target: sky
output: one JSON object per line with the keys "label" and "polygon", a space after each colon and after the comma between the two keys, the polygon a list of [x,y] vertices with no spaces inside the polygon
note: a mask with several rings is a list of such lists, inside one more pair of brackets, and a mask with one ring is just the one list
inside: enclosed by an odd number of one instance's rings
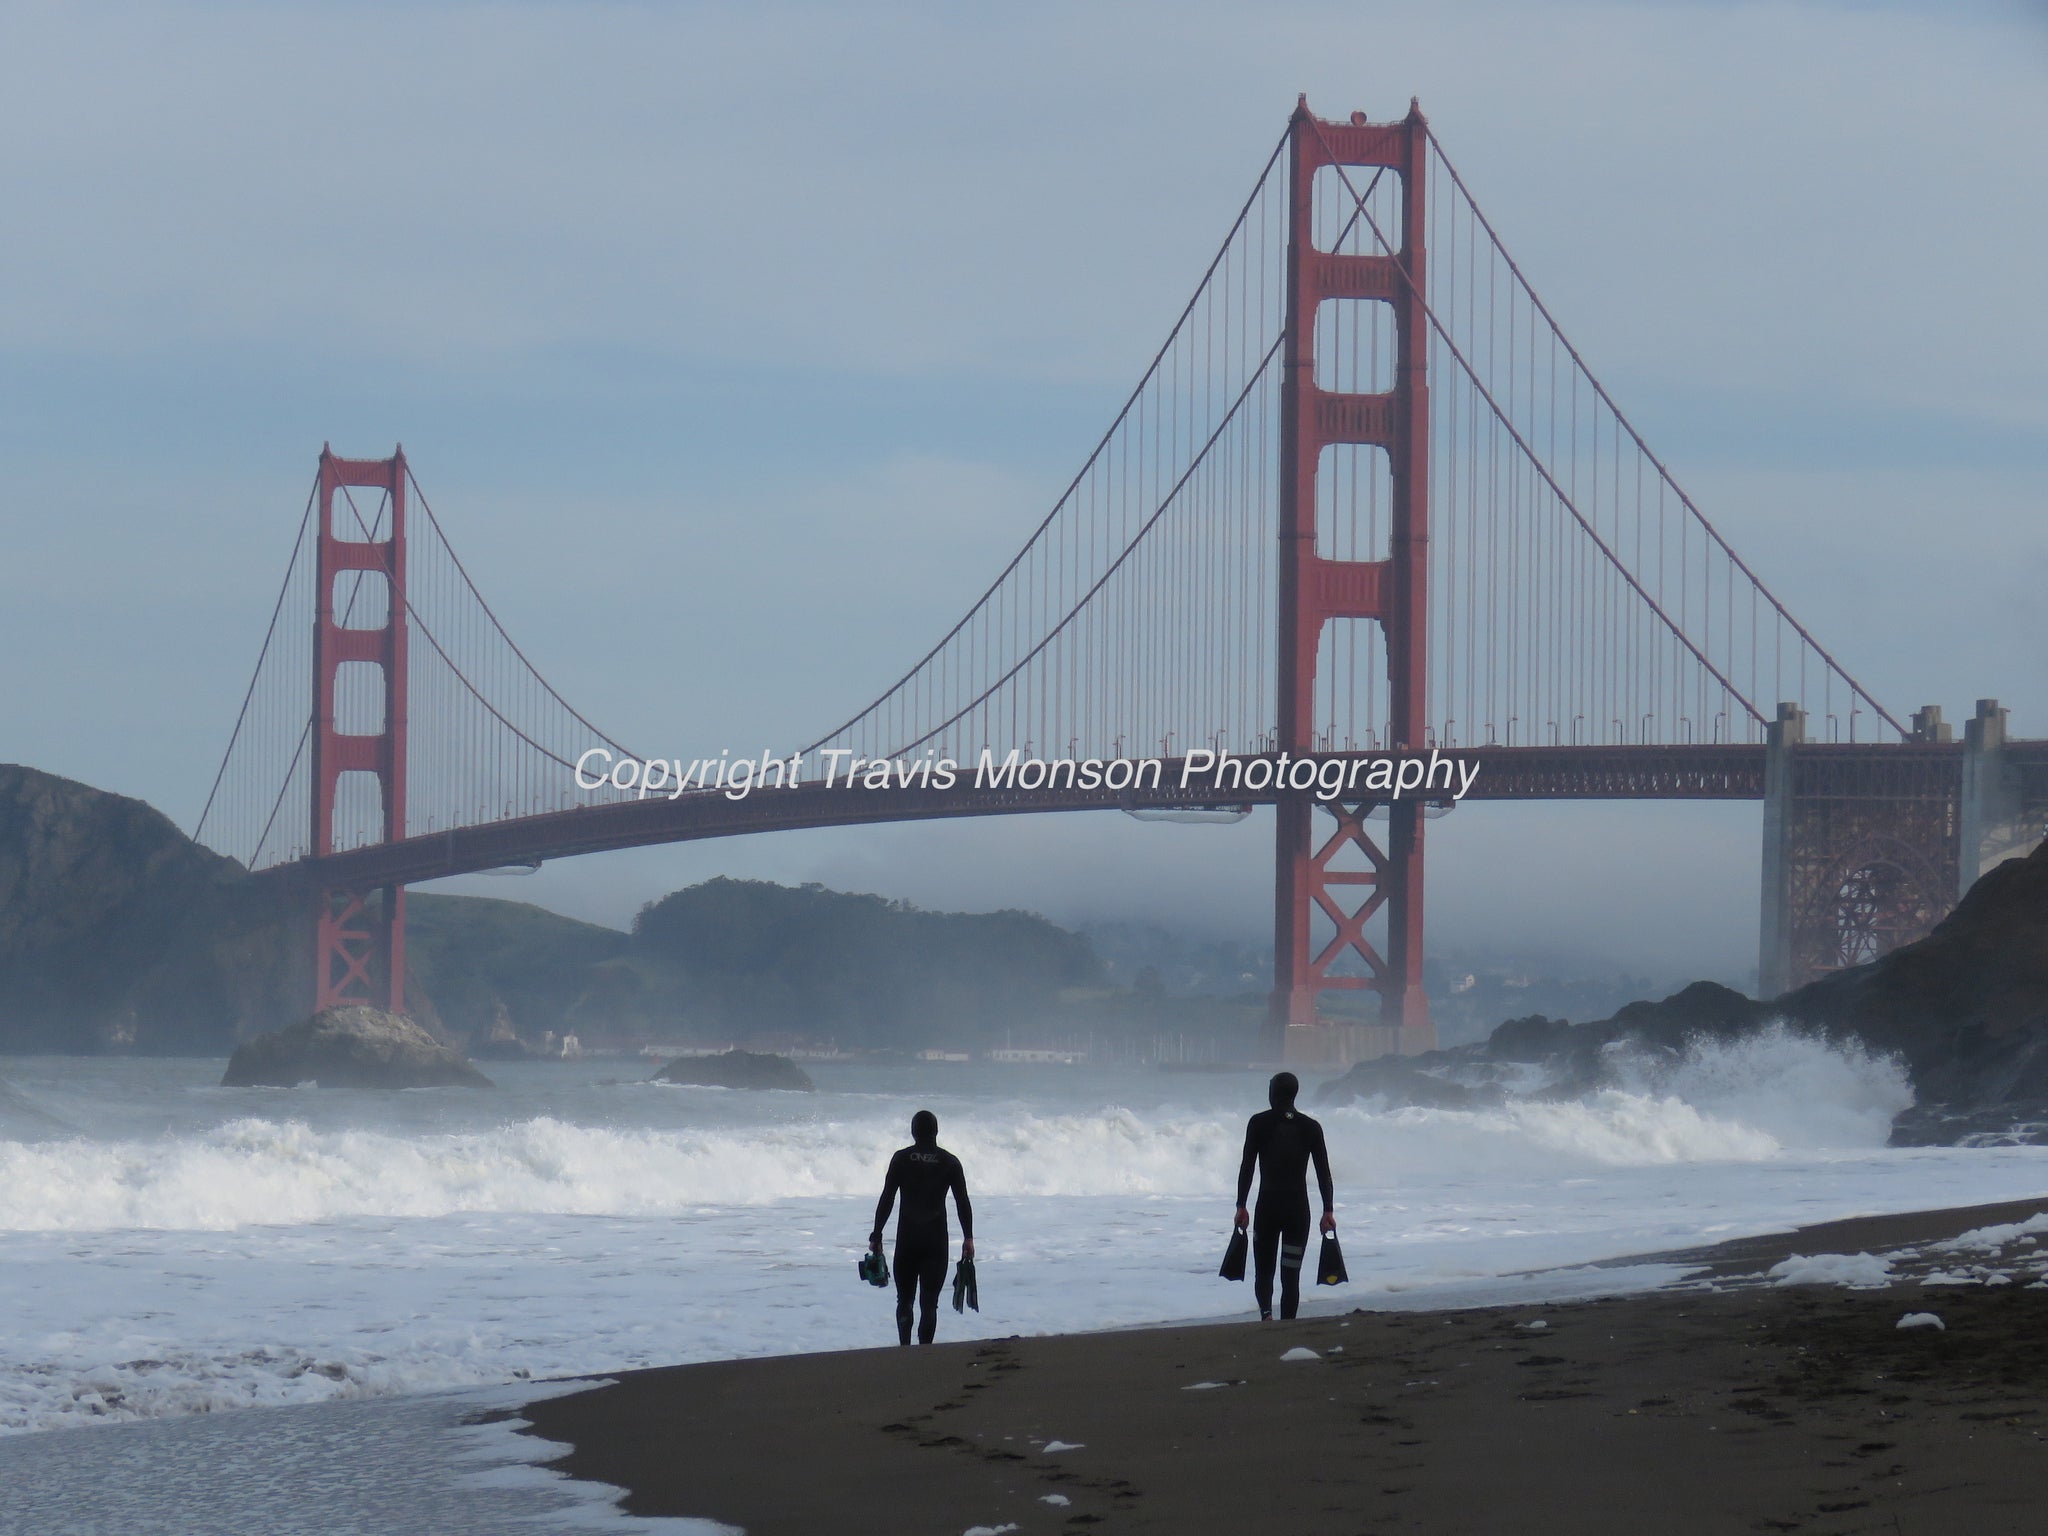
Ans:
{"label": "sky", "polygon": [[[689,756],[811,738],[877,692],[945,630],[1053,501],[1162,337],[1302,91],[1323,116],[1399,116],[1413,96],[1573,341],[1734,546],[1894,713],[1998,696],[2020,735],[2048,735],[2048,371],[2048,5],[1711,3],[894,5],[531,3],[61,5],[0,2],[0,457],[0,756],[146,799],[190,829],[235,716],[321,445],[374,457],[401,440],[448,533],[510,631],[567,698],[618,738]],[[1030,906],[1060,921],[1138,920],[1254,942],[1270,934],[1270,823],[1185,829],[1090,815],[792,833],[567,861],[529,877],[455,883],[616,924],[665,890],[719,873],[866,888],[940,907]],[[1739,806],[1470,806],[1432,826],[1431,945],[1740,980],[1755,963],[1758,808]]]}

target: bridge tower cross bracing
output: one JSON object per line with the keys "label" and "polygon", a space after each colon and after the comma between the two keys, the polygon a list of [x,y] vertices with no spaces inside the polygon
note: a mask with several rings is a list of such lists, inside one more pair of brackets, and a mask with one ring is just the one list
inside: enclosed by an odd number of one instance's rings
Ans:
{"label": "bridge tower cross bracing", "polygon": [[[1373,619],[1384,631],[1389,683],[1388,746],[1416,750],[1428,742],[1429,427],[1425,193],[1429,136],[1418,105],[1397,123],[1327,122],[1313,118],[1303,97],[1291,121],[1287,154],[1289,207],[1280,434],[1278,748],[1295,757],[1319,750],[1315,709],[1317,658],[1325,627],[1333,619]],[[1275,985],[1269,1014],[1269,1045],[1290,1060],[1350,1056],[1352,1050],[1319,1042],[1326,993],[1368,990],[1379,994],[1382,1043],[1404,1051],[1425,1050],[1435,1043],[1423,986],[1424,805],[1413,798],[1388,803],[1384,846],[1369,831],[1370,801],[1330,804],[1337,825],[1326,833],[1312,795],[1301,791],[1279,798],[1276,837]],[[1324,447],[1361,444],[1387,453],[1392,497],[1390,535],[1384,559],[1339,561],[1317,549],[1317,483]],[[1315,247],[1314,196],[1318,170],[1354,166],[1391,172],[1401,184],[1400,250],[1375,254],[1328,253]],[[1382,302],[1393,310],[1393,388],[1380,394],[1340,393],[1318,387],[1316,365],[1317,306],[1332,299]],[[1366,924],[1385,909],[1384,951],[1367,938]],[[1335,931],[1319,949],[1312,938],[1319,912]]]}
{"label": "bridge tower cross bracing", "polygon": [[[343,774],[368,774],[377,785],[383,841],[396,843],[406,835],[407,692],[408,654],[406,464],[402,448],[386,460],[343,460],[323,446],[318,487],[311,753],[312,853],[316,861],[336,854],[335,825]],[[319,1010],[347,1003],[372,1003],[400,1013],[405,1011],[404,888],[384,887],[373,904],[371,891],[319,889],[314,896],[314,1009]],[[374,732],[344,730],[344,694],[352,706],[366,704],[369,689],[344,687],[341,670],[345,664],[365,664],[381,674],[381,718]],[[388,497],[388,534],[363,526],[348,491],[360,487]],[[354,622],[356,612],[373,621],[379,605],[362,601],[362,587],[379,579],[386,585],[381,624]],[[337,601],[337,587],[353,578],[351,592]]]}

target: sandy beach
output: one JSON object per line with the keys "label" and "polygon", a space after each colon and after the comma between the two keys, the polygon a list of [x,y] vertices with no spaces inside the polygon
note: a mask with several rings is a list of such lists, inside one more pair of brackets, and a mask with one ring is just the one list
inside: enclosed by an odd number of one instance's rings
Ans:
{"label": "sandy beach", "polygon": [[[1267,1529],[1304,1533],[1887,1533],[1891,1536],[2036,1532],[2048,1425],[2048,1258],[2034,1233],[1990,1233],[1959,1249],[1952,1240],[2036,1216],[2048,1200],[1835,1223],[1677,1256],[1698,1268],[1681,1287],[1564,1305],[1326,1315],[1284,1324],[1218,1324],[868,1350],[649,1370],[521,1410],[537,1434],[572,1447],[556,1469],[623,1487],[629,1513],[714,1518],[758,1536],[954,1536],[983,1531],[1175,1533]],[[1890,1265],[1881,1287],[1776,1283],[1769,1271],[1794,1255],[1866,1253]],[[1899,1328],[1901,1317],[1925,1311],[1944,1325]]]}

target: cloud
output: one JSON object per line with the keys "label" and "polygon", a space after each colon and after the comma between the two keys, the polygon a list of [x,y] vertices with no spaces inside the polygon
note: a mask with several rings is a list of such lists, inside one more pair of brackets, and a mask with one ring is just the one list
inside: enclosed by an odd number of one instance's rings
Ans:
{"label": "cloud", "polygon": [[1418,12],[1301,3],[1034,7],[1022,14],[932,6],[244,6],[18,7],[0,77],[0,122],[24,149],[2,173],[15,221],[0,339],[17,347],[131,349],[225,339],[481,369],[553,346],[638,346],[680,358],[883,371],[1126,378],[1204,259],[1302,86],[1323,109],[1397,113],[1418,92],[1479,195],[1560,309],[1610,371],[1686,371],[1721,385],[1791,380],[2044,424],[2038,370],[2048,317],[2019,302],[2048,240],[2048,163],[2018,150],[2048,129],[2039,49],[2014,47],[2018,19],[2002,8],[1946,7],[1938,15],[1858,6],[1449,5]]}

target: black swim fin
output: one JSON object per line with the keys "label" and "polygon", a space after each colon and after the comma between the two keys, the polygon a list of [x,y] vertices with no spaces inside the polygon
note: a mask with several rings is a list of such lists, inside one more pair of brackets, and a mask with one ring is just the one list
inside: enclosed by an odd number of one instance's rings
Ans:
{"label": "black swim fin", "polygon": [[974,1262],[964,1258],[957,1263],[952,1292],[952,1306],[958,1313],[968,1307],[979,1312],[978,1291]]}
{"label": "black swim fin", "polygon": [[1327,1233],[1323,1238],[1317,1271],[1316,1284],[1321,1285],[1332,1285],[1348,1283],[1348,1275],[1337,1236]]}

